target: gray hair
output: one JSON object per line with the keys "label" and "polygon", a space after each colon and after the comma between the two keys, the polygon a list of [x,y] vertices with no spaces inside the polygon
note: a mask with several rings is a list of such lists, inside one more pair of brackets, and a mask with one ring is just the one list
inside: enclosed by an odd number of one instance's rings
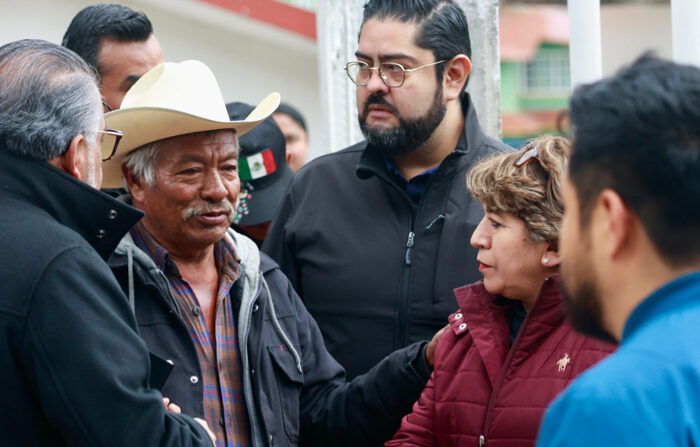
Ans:
{"label": "gray hair", "polygon": [[[152,189],[155,185],[155,164],[160,150],[165,140],[159,140],[140,147],[134,150],[125,156],[123,163],[126,167],[136,178],[145,182]],[[125,180],[125,185],[128,191],[128,185]]]}
{"label": "gray hair", "polygon": [[41,161],[47,161],[64,154],[73,138],[82,133],[91,146],[95,144],[102,114],[99,90],[94,70],[72,51],[44,40],[24,39],[0,46],[0,140],[9,152]]}

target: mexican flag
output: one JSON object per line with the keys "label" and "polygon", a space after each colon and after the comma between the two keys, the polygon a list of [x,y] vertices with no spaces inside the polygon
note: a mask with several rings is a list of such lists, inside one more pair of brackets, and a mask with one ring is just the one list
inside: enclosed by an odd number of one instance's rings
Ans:
{"label": "mexican flag", "polygon": [[267,149],[259,153],[246,157],[239,158],[239,175],[241,181],[247,181],[263,177],[270,174],[276,170],[276,164],[274,159],[274,155],[271,149]]}

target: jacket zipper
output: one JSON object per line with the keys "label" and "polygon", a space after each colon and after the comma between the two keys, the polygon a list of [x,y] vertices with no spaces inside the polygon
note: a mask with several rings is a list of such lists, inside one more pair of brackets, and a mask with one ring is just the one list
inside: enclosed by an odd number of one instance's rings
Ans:
{"label": "jacket zipper", "polygon": [[414,240],[415,234],[413,231],[409,231],[408,237],[406,245],[405,260],[405,265],[410,266],[412,261],[411,257],[412,253],[412,249],[414,244]]}
{"label": "jacket zipper", "polygon": [[[415,240],[415,223],[422,214],[423,204],[425,197],[425,192],[430,189],[435,178],[440,172],[436,172],[429,180],[416,208],[416,214],[410,213],[409,229],[405,249],[401,291],[400,296],[399,312],[396,341],[395,350],[405,347],[408,343],[408,336],[407,332],[408,320],[409,294],[412,263],[412,255],[414,250]],[[403,190],[407,200],[412,201]],[[401,190],[394,182],[390,182],[398,189]],[[439,220],[439,215],[435,220]],[[430,227],[435,222],[431,222]]]}
{"label": "jacket zipper", "polygon": [[405,247],[403,272],[399,308],[399,315],[397,329],[397,333],[395,349],[403,348],[407,343],[408,308],[409,300],[409,290],[411,273],[413,246],[414,248],[415,234],[413,231],[413,219],[411,219],[410,229],[408,235]]}
{"label": "jacket zipper", "polygon": [[251,441],[254,446],[259,445],[258,440],[264,442],[265,436],[262,434],[253,401],[254,399],[253,395],[249,396],[246,396],[246,384],[250,384],[250,392],[254,395],[253,388],[253,378],[251,377],[250,358],[250,353],[248,349],[248,342],[254,307],[262,292],[262,288],[261,284],[262,278],[259,278],[257,286],[258,288],[248,310],[246,319],[247,323],[244,334],[243,339],[239,341],[239,348],[241,351],[245,350],[245,355],[241,355],[241,364],[243,372],[243,391],[249,416],[249,420],[251,427]]}
{"label": "jacket zipper", "polygon": [[[533,311],[537,306],[541,298],[544,287],[543,283],[535,303],[527,314],[509,351],[491,395],[487,409],[486,417],[482,433],[479,438],[479,447],[484,447],[486,444],[486,437],[490,423],[491,414],[495,403],[495,399],[504,380],[505,374],[512,359],[513,354],[515,353],[532,314]],[[546,283],[549,279],[547,277],[545,281]]]}
{"label": "jacket zipper", "polygon": [[[416,216],[412,211],[410,212],[409,229],[403,257],[403,268],[401,290],[400,289],[398,312],[398,323],[396,327],[396,332],[394,350],[406,347],[408,340],[407,330],[408,322],[409,292],[411,273],[413,248],[415,243],[415,236],[414,227],[418,217],[421,213],[425,191],[416,208]],[[380,178],[404,195],[405,198],[410,204],[412,201],[405,191],[401,188],[393,181],[386,177],[384,170],[374,173]],[[430,179],[425,187],[426,192],[431,188],[434,178],[441,172],[436,172]]]}

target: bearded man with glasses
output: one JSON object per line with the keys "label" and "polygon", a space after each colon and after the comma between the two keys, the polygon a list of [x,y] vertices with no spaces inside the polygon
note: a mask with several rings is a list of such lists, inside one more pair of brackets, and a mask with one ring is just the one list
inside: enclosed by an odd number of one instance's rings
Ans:
{"label": "bearded man with glasses", "polygon": [[465,89],[471,68],[469,35],[465,14],[453,0],[371,0],[366,4],[356,54],[357,60],[347,63],[346,73],[357,86],[358,119],[367,140],[313,161],[298,172],[262,246],[282,267],[322,330],[328,349],[353,377],[366,371],[393,350],[430,339],[457,306],[452,289],[480,278],[475,252],[463,235],[472,233],[483,216],[482,208],[471,199],[464,180],[467,169],[479,158],[494,152],[511,150],[505,145],[483,134],[473,106]]}

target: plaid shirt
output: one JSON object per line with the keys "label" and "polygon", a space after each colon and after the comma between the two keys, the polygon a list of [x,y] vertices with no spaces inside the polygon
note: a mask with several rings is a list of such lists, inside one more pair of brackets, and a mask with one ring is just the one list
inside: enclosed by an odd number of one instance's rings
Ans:
{"label": "plaid shirt", "polygon": [[177,266],[164,248],[149,235],[140,222],[131,231],[131,235],[136,245],[147,253],[162,272],[166,275],[171,293],[175,300],[196,347],[203,375],[202,379],[205,419],[217,439],[216,447],[247,447],[251,446],[249,422],[243,393],[242,372],[235,320],[235,316],[230,293],[233,284],[241,275],[239,260],[232,242],[228,236],[215,244],[214,248],[216,265],[219,275],[215,322],[215,331],[216,343],[212,343],[209,330],[195,294],[188,281],[181,275]]}

